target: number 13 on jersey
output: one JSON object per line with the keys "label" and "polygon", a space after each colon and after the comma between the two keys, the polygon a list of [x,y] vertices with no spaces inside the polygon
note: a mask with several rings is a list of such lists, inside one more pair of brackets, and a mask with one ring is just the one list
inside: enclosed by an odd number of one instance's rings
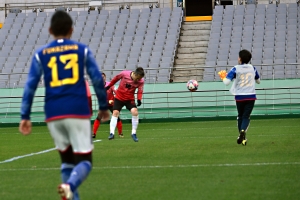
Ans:
{"label": "number 13 on jersey", "polygon": [[[70,78],[66,78],[59,80],[57,58],[56,56],[52,56],[49,61],[47,66],[52,69],[51,70],[52,81],[50,82],[50,86],[53,87],[58,87],[63,85],[72,84],[76,84],[79,79],[79,72],[78,59],[78,55],[76,54],[67,54],[65,55],[60,55],[59,58],[59,62],[63,63],[65,65],[64,68],[66,70],[71,69],[72,71],[72,77]],[[69,61],[68,63],[66,62]]]}

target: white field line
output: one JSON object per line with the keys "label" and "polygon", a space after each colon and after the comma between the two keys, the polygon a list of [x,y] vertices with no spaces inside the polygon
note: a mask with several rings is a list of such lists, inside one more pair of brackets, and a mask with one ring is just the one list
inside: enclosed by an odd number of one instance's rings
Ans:
{"label": "white field line", "polygon": [[[269,166],[296,165],[300,165],[300,162],[272,162],[270,163],[234,163],[214,164],[203,164],[183,165],[175,165],[155,166],[116,166],[96,167],[98,166],[93,167],[93,170],[112,169],[150,169],[169,168],[192,168],[211,167],[229,167],[248,166]],[[16,169],[9,168],[5,169],[0,169],[0,171],[45,171],[58,170],[61,168],[22,168]]]}
{"label": "white field line", "polygon": [[[44,150],[39,152],[27,154],[26,155],[18,156],[2,161],[0,161],[0,164],[11,162],[16,160],[21,159],[23,158],[32,156],[46,153],[50,152],[54,150],[56,150],[56,148],[52,148],[50,149]],[[99,142],[102,140],[94,140],[93,142],[96,143],[94,142]]]}

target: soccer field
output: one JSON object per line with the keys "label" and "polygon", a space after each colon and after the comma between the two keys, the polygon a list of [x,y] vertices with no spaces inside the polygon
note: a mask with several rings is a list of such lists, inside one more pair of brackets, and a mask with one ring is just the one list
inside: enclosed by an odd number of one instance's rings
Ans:
{"label": "soccer field", "polygon": [[[105,200],[114,199],[129,200],[136,199],[151,200],[222,199],[226,200],[239,199],[299,199],[300,193],[300,133],[300,118],[286,119],[252,120],[247,136],[248,140],[247,146],[237,145],[236,141],[237,135],[236,120],[222,121],[187,122],[165,123],[140,123],[137,134],[139,138],[139,143],[133,142],[130,136],[131,124],[123,124],[125,138],[116,138],[111,141],[107,140],[109,128],[107,124],[101,125],[94,143],[95,148],[93,156],[94,167],[89,177],[79,190],[82,200]],[[60,181],[60,162],[58,154],[54,149],[53,142],[45,126],[35,126],[33,130],[33,134],[27,137],[21,135],[16,127],[6,128],[0,128],[0,200],[38,199],[49,200],[60,199],[55,190]]]}

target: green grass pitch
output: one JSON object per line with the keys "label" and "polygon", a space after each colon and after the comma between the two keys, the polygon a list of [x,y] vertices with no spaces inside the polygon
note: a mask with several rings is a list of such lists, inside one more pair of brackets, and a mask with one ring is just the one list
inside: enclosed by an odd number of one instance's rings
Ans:
{"label": "green grass pitch", "polygon": [[[141,200],[177,200],[222,199],[226,200],[243,199],[299,199],[300,193],[300,118],[286,119],[252,120],[247,136],[248,140],[247,146],[237,145],[236,140],[238,135],[235,120],[220,121],[158,123],[140,123],[137,134],[139,139],[137,144],[130,138],[131,124],[123,124],[125,138],[116,138],[110,142],[107,138],[110,126],[103,124],[99,129],[96,140],[101,140],[94,143],[93,163],[94,167],[89,177],[79,189],[81,200]],[[53,142],[45,126],[35,126],[31,135],[26,137],[21,135],[16,127],[6,128],[0,128],[0,200],[38,199],[49,200],[59,199],[55,189],[60,182],[60,160],[58,154],[54,148]]]}

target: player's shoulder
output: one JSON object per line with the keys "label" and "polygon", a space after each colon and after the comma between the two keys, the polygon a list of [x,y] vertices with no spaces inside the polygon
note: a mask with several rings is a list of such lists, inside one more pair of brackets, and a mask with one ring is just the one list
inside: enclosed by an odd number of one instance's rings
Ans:
{"label": "player's shoulder", "polygon": [[119,73],[125,76],[127,75],[128,76],[129,74],[129,77],[132,71],[128,70],[124,70]]}
{"label": "player's shoulder", "polygon": [[85,49],[89,50],[88,46],[85,44],[77,41],[71,40],[67,40],[66,43],[72,45],[77,45],[78,47],[78,49]]}
{"label": "player's shoulder", "polygon": [[35,54],[39,54],[44,52],[44,50],[49,48],[53,47],[53,43],[52,45],[53,42],[54,41],[50,42],[40,47],[35,50]]}
{"label": "player's shoulder", "polygon": [[237,65],[233,66],[230,70],[231,71],[236,71],[236,69],[241,65]]}
{"label": "player's shoulder", "polygon": [[88,49],[88,47],[84,44],[73,40],[65,39],[57,39],[59,40],[54,40],[36,50],[35,52],[39,54],[40,53],[44,54],[48,51],[56,51],[56,50],[52,48],[56,48],[61,46],[63,46],[66,47],[62,50],[73,50]]}

